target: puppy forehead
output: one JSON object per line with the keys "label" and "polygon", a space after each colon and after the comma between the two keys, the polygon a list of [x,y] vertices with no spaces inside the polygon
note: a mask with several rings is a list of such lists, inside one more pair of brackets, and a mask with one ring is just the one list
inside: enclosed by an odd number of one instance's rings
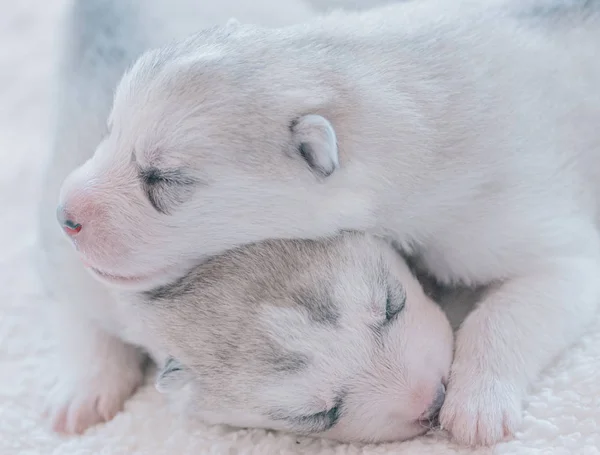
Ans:
{"label": "puppy forehead", "polygon": [[155,89],[161,87],[170,95],[177,94],[177,90],[185,88],[186,83],[195,82],[197,77],[206,74],[210,67],[210,63],[222,55],[221,50],[213,44],[200,44],[194,49],[190,48],[186,41],[177,45],[148,50],[140,56],[123,76],[117,88],[116,97],[120,99],[124,97],[127,102],[133,97],[140,96],[149,96],[156,93]]}
{"label": "puppy forehead", "polygon": [[[385,304],[383,297],[386,292],[385,282],[380,273],[348,275],[335,270],[331,272],[337,278],[316,280],[311,284],[306,283],[302,286],[287,289],[288,295],[275,305],[265,304],[257,314],[260,324],[269,338],[283,350],[311,353],[317,351],[325,355],[325,349],[335,340],[343,342],[351,333],[371,332],[373,319],[385,315]],[[372,310],[379,307],[379,312]]]}
{"label": "puppy forehead", "polygon": [[[288,147],[290,139],[289,123],[298,115],[299,103],[303,106],[308,103],[307,98],[314,95],[314,90],[300,89],[292,82],[266,73],[264,66],[254,62],[251,55],[246,56],[242,50],[226,53],[220,48],[205,46],[203,50],[193,54],[157,50],[144,55],[123,78],[116,91],[111,118],[114,129],[119,129],[121,148],[128,155],[133,148],[153,165],[162,166],[157,160],[186,158],[200,166],[207,160],[209,165],[223,164],[231,165],[233,155],[236,166],[254,168],[267,140],[267,147]],[[276,163],[270,164],[278,169],[289,164],[282,153],[279,160],[275,154]],[[261,168],[267,164],[261,162]]]}
{"label": "puppy forehead", "polygon": [[265,115],[259,113],[260,107],[246,100],[247,96],[236,88],[228,89],[222,81],[196,85],[196,89],[189,83],[188,89],[167,93],[163,87],[157,87],[150,96],[139,96],[134,99],[115,102],[112,116],[113,122],[112,131],[116,130],[118,153],[129,155],[134,152],[139,163],[150,166],[165,167],[181,165],[202,169],[207,165],[241,166],[250,163],[252,170],[256,165],[255,156],[263,150],[262,146],[257,147],[252,144],[261,144],[267,136],[271,141],[284,147],[289,135],[283,119],[279,122],[264,122]]}
{"label": "puppy forehead", "polygon": [[[196,57],[191,58],[174,54],[167,48],[150,51],[140,57],[128,72],[123,75],[115,91],[111,120],[126,123],[136,119],[148,120],[166,114],[173,116],[188,115],[206,110],[212,104],[222,99],[229,89],[235,89],[237,80],[234,72],[228,71],[226,62],[222,62],[219,53],[210,49]],[[165,117],[160,120],[164,123],[175,123],[181,119]]]}

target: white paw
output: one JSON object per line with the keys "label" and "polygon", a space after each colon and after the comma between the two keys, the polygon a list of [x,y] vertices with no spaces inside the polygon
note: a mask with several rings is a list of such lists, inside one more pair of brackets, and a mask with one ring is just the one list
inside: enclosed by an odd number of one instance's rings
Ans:
{"label": "white paw", "polygon": [[65,377],[59,379],[49,396],[49,402],[45,413],[50,419],[53,431],[64,434],[80,434],[92,426],[110,420],[122,409],[125,402],[136,390],[143,380],[143,373],[139,365],[132,365],[120,370],[116,369],[101,371],[93,377],[77,379]]}
{"label": "white paw", "polygon": [[453,439],[460,444],[470,446],[490,446],[512,436],[522,420],[522,398],[519,389],[508,383],[504,383],[489,375],[462,375],[452,373],[445,401],[440,413],[440,423],[443,429],[449,431]]}

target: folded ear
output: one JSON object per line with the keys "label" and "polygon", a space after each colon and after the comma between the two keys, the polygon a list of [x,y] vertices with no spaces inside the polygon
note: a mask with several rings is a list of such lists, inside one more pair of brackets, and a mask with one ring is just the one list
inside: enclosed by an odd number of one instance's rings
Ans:
{"label": "folded ear", "polygon": [[171,357],[167,359],[165,364],[158,374],[155,383],[156,389],[161,393],[166,393],[181,389],[185,385],[191,380],[192,374],[190,370],[185,367],[178,361]]}
{"label": "folded ear", "polygon": [[329,177],[339,166],[337,140],[334,128],[328,120],[319,115],[306,115],[296,120],[291,126],[293,141],[297,151],[315,173],[321,177]]}

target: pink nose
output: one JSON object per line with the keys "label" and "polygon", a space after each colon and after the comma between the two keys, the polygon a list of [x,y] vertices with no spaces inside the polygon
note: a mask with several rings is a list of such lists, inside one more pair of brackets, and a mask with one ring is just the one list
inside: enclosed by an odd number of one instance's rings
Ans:
{"label": "pink nose", "polygon": [[58,221],[63,229],[69,236],[73,236],[79,233],[82,229],[82,225],[70,219],[65,211],[63,207],[58,207],[57,212],[57,217]]}

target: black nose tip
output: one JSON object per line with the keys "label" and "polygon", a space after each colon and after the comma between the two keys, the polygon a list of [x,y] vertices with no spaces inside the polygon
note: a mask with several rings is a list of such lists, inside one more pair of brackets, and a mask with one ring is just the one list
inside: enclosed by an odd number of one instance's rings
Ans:
{"label": "black nose tip", "polygon": [[72,235],[79,233],[82,229],[82,225],[68,218],[66,213],[63,207],[59,206],[56,213],[57,219],[67,234]]}
{"label": "black nose tip", "polygon": [[78,223],[76,223],[68,219],[64,221],[64,226],[69,229],[74,230],[80,230],[82,226]]}

